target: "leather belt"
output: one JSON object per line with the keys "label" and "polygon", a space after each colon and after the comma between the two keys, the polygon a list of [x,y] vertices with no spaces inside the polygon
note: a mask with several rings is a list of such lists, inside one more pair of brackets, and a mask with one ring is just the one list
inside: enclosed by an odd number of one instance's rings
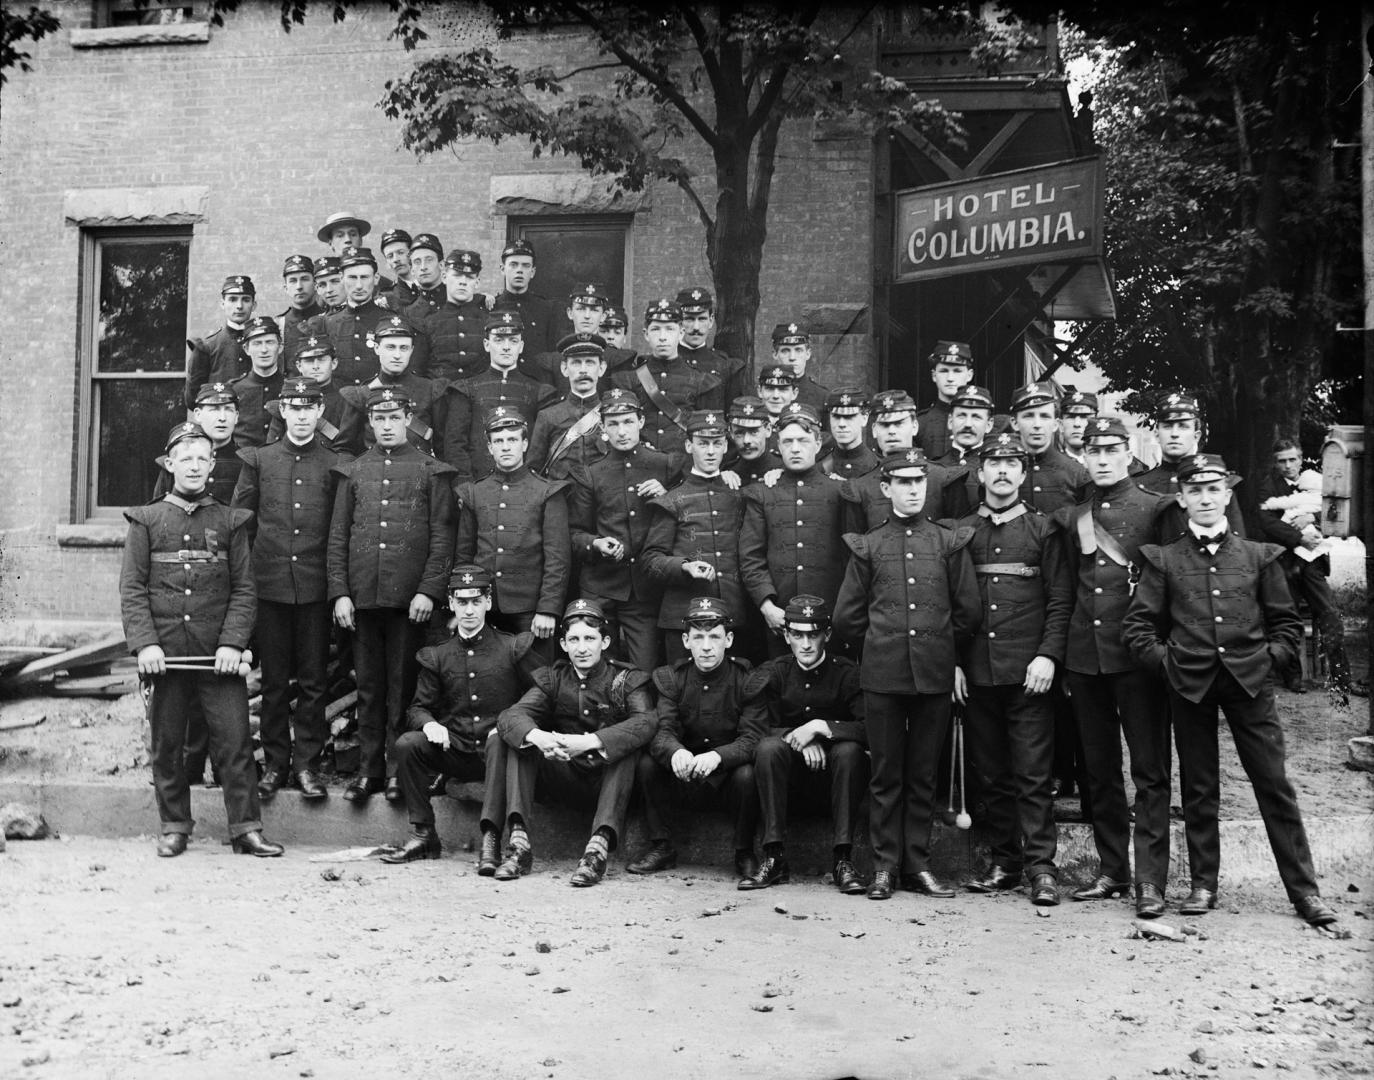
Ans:
{"label": "leather belt", "polygon": [[975,573],[982,575],[997,575],[1004,574],[1029,578],[1038,577],[1042,571],[1039,566],[1030,566],[1024,563],[994,563],[992,564],[978,564],[974,566]]}
{"label": "leather belt", "polygon": [[228,552],[213,552],[205,550],[182,549],[176,552],[160,552],[151,554],[150,558],[152,562],[180,563],[196,561],[228,561]]}

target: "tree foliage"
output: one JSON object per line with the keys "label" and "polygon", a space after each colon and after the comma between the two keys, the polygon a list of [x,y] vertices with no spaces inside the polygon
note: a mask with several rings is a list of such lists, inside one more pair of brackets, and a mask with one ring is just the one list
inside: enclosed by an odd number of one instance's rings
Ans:
{"label": "tree foliage", "polygon": [[8,80],[7,72],[16,67],[25,72],[29,72],[31,55],[21,47],[25,42],[36,42],[60,29],[60,22],[51,12],[31,6],[26,14],[5,7],[0,9],[0,86]]}

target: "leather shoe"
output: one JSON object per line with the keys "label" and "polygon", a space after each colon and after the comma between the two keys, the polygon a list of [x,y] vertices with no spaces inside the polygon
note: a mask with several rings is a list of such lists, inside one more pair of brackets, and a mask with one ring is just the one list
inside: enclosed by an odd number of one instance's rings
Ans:
{"label": "leather shoe", "polygon": [[874,875],[874,879],[867,891],[867,898],[871,900],[885,900],[890,899],[896,889],[896,874],[889,870],[877,870]]}
{"label": "leather shoe", "polygon": [[596,851],[588,850],[583,853],[578,865],[570,877],[570,884],[574,887],[588,887],[598,884],[604,876],[607,865],[607,857]]}
{"label": "leather shoe", "polygon": [[627,872],[639,875],[650,874],[675,867],[678,861],[678,854],[667,840],[659,840],[653,842],[650,848],[637,859],[628,864],[626,868]]}
{"label": "leather shoe", "polygon": [[1092,901],[1108,899],[1127,895],[1130,888],[1130,882],[1116,881],[1106,876],[1098,876],[1091,885],[1074,890],[1071,894],[1072,899],[1076,901]]}
{"label": "leather shoe", "polygon": [[1142,918],[1150,919],[1160,917],[1165,911],[1165,901],[1163,895],[1155,885],[1147,883],[1136,884],[1136,898],[1135,905],[1137,915]]}
{"label": "leather shoe", "polygon": [[1033,905],[1043,907],[1056,906],[1060,903],[1060,899],[1055,876],[1049,873],[1039,873],[1032,876],[1030,897]]}
{"label": "leather shoe", "polygon": [[276,794],[286,783],[288,779],[288,772],[285,768],[269,767],[257,783],[257,792],[261,800],[271,800]]}
{"label": "leather shoe", "polygon": [[254,830],[233,838],[232,843],[232,851],[237,854],[247,854],[262,858],[279,857],[284,853],[284,847],[280,844],[266,840],[261,831]]}
{"label": "leather shoe", "polygon": [[952,898],[955,894],[955,890],[943,884],[929,871],[925,870],[910,874],[901,876],[901,888],[910,891],[934,898]]}
{"label": "leather shoe", "polygon": [[184,853],[189,839],[185,833],[165,833],[159,838],[156,848],[156,853],[158,857],[170,858],[178,856]]}
{"label": "leather shoe", "polygon": [[1020,870],[1014,871],[997,864],[992,864],[983,877],[971,880],[965,883],[965,888],[976,893],[989,893],[1014,889],[1020,884],[1021,874]]}
{"label": "leather shoe", "polygon": [[328,790],[325,784],[313,770],[307,769],[300,769],[296,775],[302,798],[308,800],[326,799],[328,795]]}
{"label": "leather shoe", "polygon": [[489,877],[495,874],[500,861],[499,852],[499,836],[495,831],[489,830],[481,833],[481,842],[477,870],[478,875]]}
{"label": "leather shoe", "polygon": [[752,879],[758,872],[760,864],[752,851],[737,851],[735,857],[734,864],[738,880]]}
{"label": "leather shoe", "polygon": [[832,879],[837,888],[842,894],[855,895],[866,892],[866,887],[864,881],[851,861],[847,859],[837,859],[834,865],[832,873]]}
{"label": "leather shoe", "polygon": [[1199,916],[1216,907],[1217,901],[1216,891],[1194,886],[1178,908],[1178,914],[1185,916]]}
{"label": "leather shoe", "polygon": [[1334,925],[1338,920],[1337,914],[1330,908],[1326,904],[1319,895],[1315,894],[1298,899],[1294,904],[1296,911],[1308,924],[1319,927]]}
{"label": "leather shoe", "polygon": [[788,883],[790,879],[790,868],[785,858],[779,855],[766,855],[754,876],[740,880],[737,884],[737,889],[743,891],[751,891],[765,888],[778,884]]}
{"label": "leather shoe", "polygon": [[385,853],[381,857],[381,861],[392,864],[406,863],[426,859],[439,859],[441,852],[441,843],[434,829],[428,826],[416,826],[401,848],[397,851]]}
{"label": "leather shoe", "polygon": [[385,782],[382,778],[366,777],[355,777],[345,788],[342,795],[344,800],[352,802],[365,802],[371,795],[381,792],[384,788]]}
{"label": "leather shoe", "polygon": [[387,802],[394,805],[403,803],[405,798],[404,793],[399,782],[399,778],[395,776],[387,777],[385,782],[384,797]]}
{"label": "leather shoe", "polygon": [[495,869],[493,877],[497,880],[506,881],[516,879],[530,872],[533,861],[532,848],[528,847],[520,849],[508,846],[501,864]]}

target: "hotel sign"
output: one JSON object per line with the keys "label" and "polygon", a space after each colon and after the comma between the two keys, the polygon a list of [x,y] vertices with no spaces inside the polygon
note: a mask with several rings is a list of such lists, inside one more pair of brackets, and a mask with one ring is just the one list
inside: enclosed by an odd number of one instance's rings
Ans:
{"label": "hotel sign", "polygon": [[895,282],[900,283],[1024,264],[1061,263],[1078,258],[1099,258],[1102,253],[1102,165],[1097,157],[1077,160],[896,192],[896,253]]}

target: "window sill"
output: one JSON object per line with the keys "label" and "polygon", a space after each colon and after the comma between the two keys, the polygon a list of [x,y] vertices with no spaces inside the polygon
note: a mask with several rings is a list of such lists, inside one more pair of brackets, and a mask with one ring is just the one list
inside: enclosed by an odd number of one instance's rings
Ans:
{"label": "window sill", "polygon": [[70,44],[75,49],[208,43],[210,35],[210,26],[208,22],[185,23],[139,26],[95,28],[73,28],[70,32]]}
{"label": "window sill", "polygon": [[55,530],[59,548],[124,548],[127,531],[127,525],[121,517],[117,519],[90,521],[78,524],[58,524]]}

